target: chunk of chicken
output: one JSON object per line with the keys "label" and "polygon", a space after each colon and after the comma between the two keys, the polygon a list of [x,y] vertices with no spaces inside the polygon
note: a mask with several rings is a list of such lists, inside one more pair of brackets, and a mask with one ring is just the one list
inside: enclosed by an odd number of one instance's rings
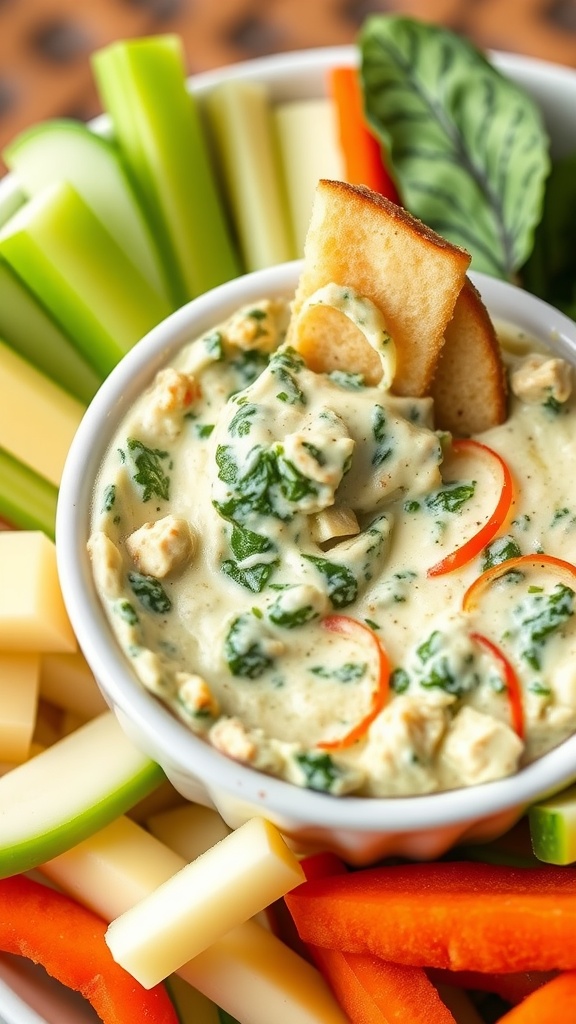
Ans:
{"label": "chunk of chicken", "polygon": [[558,358],[550,358],[541,354],[535,353],[526,357],[511,374],[510,381],[511,390],[520,400],[529,404],[542,404],[547,400],[551,398],[559,403],[565,402],[570,396],[572,389],[572,375],[571,368],[565,360]]}
{"label": "chunk of chicken", "polygon": [[164,578],[190,560],[194,555],[197,544],[197,536],[187,521],[170,514],[154,522],[147,522],[127,538],[126,547],[137,569],[144,574],[158,578]]}
{"label": "chunk of chicken", "polygon": [[464,706],[453,719],[442,747],[441,757],[451,771],[457,774],[463,785],[472,785],[491,781],[511,775],[517,770],[520,757],[523,751],[523,744],[518,735],[504,723],[469,706]]}
{"label": "chunk of chicken", "polygon": [[176,437],[182,428],[183,416],[201,393],[199,382],[193,374],[181,372],[170,366],[158,372],[143,408],[142,421],[143,431],[152,437],[163,436],[170,438]]}

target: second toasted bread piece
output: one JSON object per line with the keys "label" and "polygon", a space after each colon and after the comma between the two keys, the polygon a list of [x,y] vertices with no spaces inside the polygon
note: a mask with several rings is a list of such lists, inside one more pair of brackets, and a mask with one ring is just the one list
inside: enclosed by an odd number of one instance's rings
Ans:
{"label": "second toasted bread piece", "polygon": [[436,426],[461,436],[479,433],[504,421],[507,414],[507,390],[506,377],[499,344],[492,321],[478,291],[468,278],[456,304],[453,318],[447,326],[444,345],[441,351],[430,392],[434,400]]}
{"label": "second toasted bread piece", "polygon": [[382,372],[381,360],[357,328],[331,307],[316,308],[299,323],[298,314],[307,298],[329,282],[349,287],[369,299],[381,310],[396,347],[397,364],[392,390],[399,395],[421,396],[428,392],[444,338],[444,333],[463,285],[471,257],[467,252],[442,238],[400,207],[363,186],[321,179],[317,187],[304,253],[304,265],[295,296],[288,341],[299,350],[311,368],[321,372],[339,369],[362,373],[367,384],[378,382]]}

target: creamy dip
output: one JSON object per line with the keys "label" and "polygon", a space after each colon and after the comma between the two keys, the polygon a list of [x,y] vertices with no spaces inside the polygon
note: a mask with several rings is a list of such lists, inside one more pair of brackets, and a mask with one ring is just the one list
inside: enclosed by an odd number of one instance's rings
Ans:
{"label": "creamy dip", "polygon": [[[510,775],[576,731],[576,632],[573,618],[576,576],[546,561],[506,573],[480,590],[471,610],[463,610],[463,594],[482,572],[508,558],[543,552],[576,564],[576,500],[574,496],[575,402],[571,395],[572,371],[563,361],[513,345],[505,351],[512,391],[509,419],[478,438],[506,461],[515,483],[514,505],[496,537],[458,570],[431,576],[427,571],[477,533],[493,512],[503,482],[499,461],[478,449],[452,450],[450,437],[434,429],[432,400],[397,398],[383,385],[365,386],[360,376],[342,372],[314,373],[284,341],[290,307],[284,300],[265,300],[252,304],[183,349],[138,400],[117,431],[96,483],[89,548],[98,592],[121,647],[140,681],[195,732],[231,758],[299,785],[331,793],[388,796],[424,793],[477,784]],[[522,731],[513,712],[509,666],[521,685]]]}

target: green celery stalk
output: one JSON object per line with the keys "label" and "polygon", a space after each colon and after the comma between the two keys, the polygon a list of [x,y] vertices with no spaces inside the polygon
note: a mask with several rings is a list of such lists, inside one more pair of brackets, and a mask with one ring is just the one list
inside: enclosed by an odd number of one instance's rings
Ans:
{"label": "green celery stalk", "polygon": [[296,247],[291,235],[290,219],[279,154],[275,141],[274,126],[266,88],[259,82],[223,82],[210,91],[205,102],[206,114],[219,159],[243,258],[247,270],[252,271],[296,258]]}
{"label": "green celery stalk", "polygon": [[176,299],[179,304],[239,274],[240,268],[216,184],[197,104],[187,90],[181,40],[173,34],[116,42],[96,53],[91,62],[103,105],[111,117],[115,138],[144,200],[164,259],[172,278]]}
{"label": "green celery stalk", "polygon": [[4,260],[0,258],[0,335],[7,344],[84,404],[88,404],[102,382],[103,376],[96,373],[80,354],[68,338]]}
{"label": "green celery stalk", "polygon": [[34,530],[42,530],[53,540],[55,533],[55,519],[58,490],[52,484],[8,454],[5,450],[0,448],[0,515],[13,525],[23,529]]}
{"label": "green celery stalk", "polygon": [[108,230],[155,290],[168,299],[168,290],[154,238],[117,147],[113,142],[98,135],[81,122],[70,119],[52,119],[32,126],[20,133],[3,151],[4,159],[28,197],[38,194],[47,185],[63,180],[71,184]]}
{"label": "green celery stalk", "polygon": [[71,185],[61,182],[49,186],[19,209],[0,231],[0,253],[67,334],[97,373],[106,376],[126,352],[144,335],[171,312],[168,302],[154,291]]}

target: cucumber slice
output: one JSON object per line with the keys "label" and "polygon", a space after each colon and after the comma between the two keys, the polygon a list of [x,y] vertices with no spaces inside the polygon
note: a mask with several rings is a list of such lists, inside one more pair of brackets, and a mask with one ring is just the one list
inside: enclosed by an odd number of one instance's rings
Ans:
{"label": "cucumber slice", "polygon": [[274,143],[273,121],[267,93],[263,83],[233,81],[223,83],[211,90],[205,100],[205,110],[225,182],[233,219],[246,269],[250,271],[288,261],[296,257],[295,245],[292,239],[290,221],[279,156]]}
{"label": "cucumber slice", "polygon": [[13,525],[25,530],[41,530],[54,541],[55,533],[55,520],[58,490],[53,485],[0,448],[0,516]]}
{"label": "cucumber slice", "polygon": [[138,268],[151,287],[168,300],[169,291],[153,236],[116,146],[110,141],[95,134],[82,123],[69,119],[55,119],[38,124],[24,131],[3,150],[3,157],[9,169],[13,171],[21,187],[28,196],[35,196],[46,186],[62,180],[72,185],[90,209],[102,222],[119,245]]}
{"label": "cucumber slice", "polygon": [[33,758],[13,769],[0,778],[0,878],[30,869],[58,855],[93,834],[133,806],[165,780],[162,769],[134,747],[123,733],[112,712],[105,712]]}
{"label": "cucumber slice", "polygon": [[102,382],[103,376],[96,373],[46,311],[20,280],[5,261],[0,258],[0,335],[11,347],[71,394],[85,404],[89,403]]}
{"label": "cucumber slice", "polygon": [[106,376],[126,352],[144,335],[170,312],[170,305],[147,282],[71,185],[62,182],[47,187],[23,206],[0,230],[0,253],[64,330],[97,373]]}
{"label": "cucumber slice", "polygon": [[169,270],[179,304],[239,274],[240,268],[218,193],[196,102],[187,90],[182,44],[177,36],[167,35],[116,42],[96,53],[91,63],[102,101],[111,118],[115,137],[143,199],[166,266]]}
{"label": "cucumber slice", "polygon": [[566,865],[576,862],[576,784],[555,796],[543,801],[529,809],[528,815],[532,845],[536,857],[541,861],[556,865]]}

